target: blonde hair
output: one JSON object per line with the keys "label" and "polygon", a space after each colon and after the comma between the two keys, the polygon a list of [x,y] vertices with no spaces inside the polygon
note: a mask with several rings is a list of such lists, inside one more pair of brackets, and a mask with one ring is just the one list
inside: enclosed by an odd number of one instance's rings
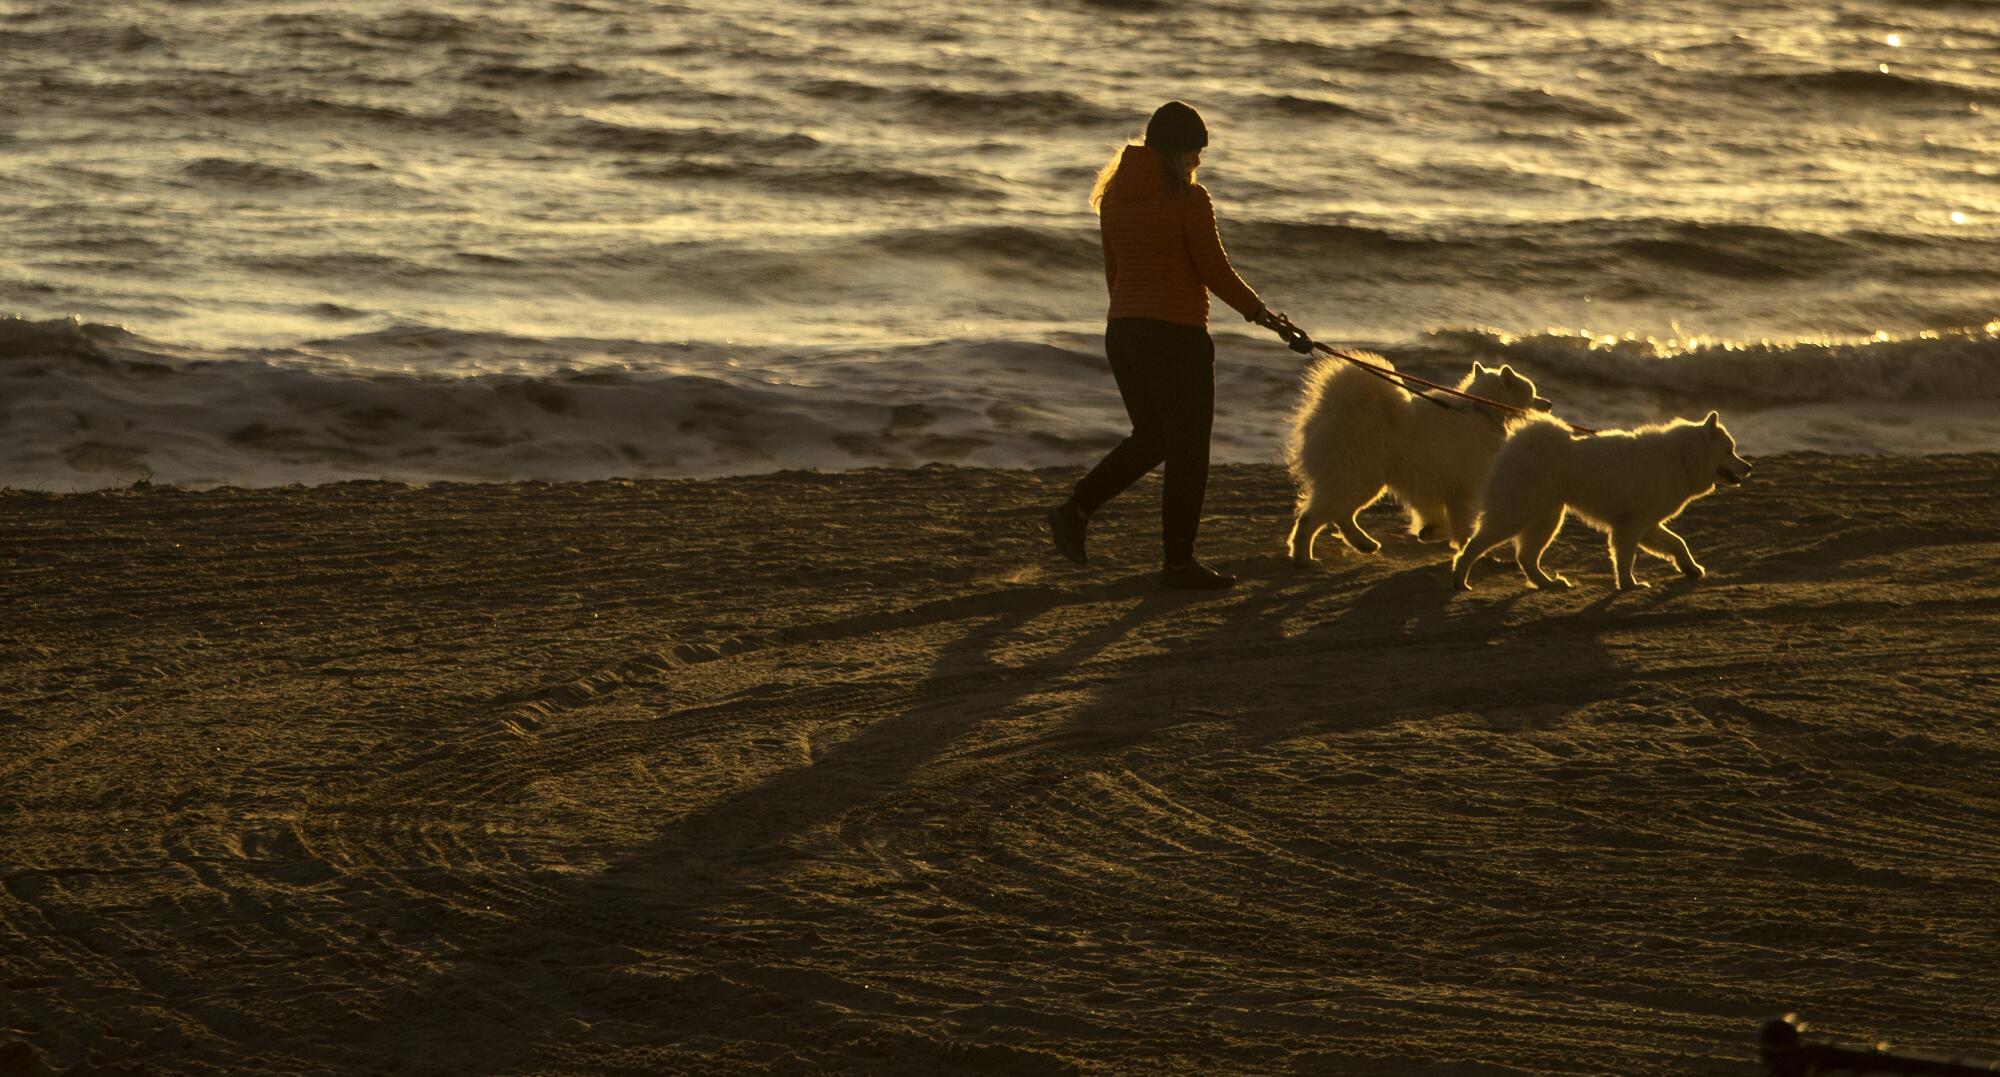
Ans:
{"label": "blonde hair", "polygon": [[[1192,152],[1175,152],[1155,151],[1160,153],[1165,190],[1171,198],[1178,198],[1186,193],[1193,184],[1195,171],[1189,162]],[[1101,212],[1102,200],[1118,171],[1126,149],[1131,146],[1144,144],[1136,141],[1128,141],[1117,149],[1097,173],[1089,197],[1089,204],[1093,212]]]}

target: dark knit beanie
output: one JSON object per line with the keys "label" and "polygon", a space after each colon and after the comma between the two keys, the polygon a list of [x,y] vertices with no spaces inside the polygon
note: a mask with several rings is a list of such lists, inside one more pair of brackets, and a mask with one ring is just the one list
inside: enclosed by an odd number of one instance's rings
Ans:
{"label": "dark knit beanie", "polygon": [[1145,131],[1145,144],[1159,151],[1169,153],[1185,153],[1204,148],[1209,140],[1205,124],[1195,109],[1181,101],[1175,100],[1162,105],[1152,115]]}

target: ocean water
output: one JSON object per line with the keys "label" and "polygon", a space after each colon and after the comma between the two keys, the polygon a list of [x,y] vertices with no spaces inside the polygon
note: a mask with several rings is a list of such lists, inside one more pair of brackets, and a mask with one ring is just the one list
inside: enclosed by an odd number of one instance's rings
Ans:
{"label": "ocean water", "polygon": [[[1963,0],[1847,0],[1817,5],[1739,0],[1392,0],[1388,2],[1040,0],[1017,4],[585,0],[0,2],[0,313],[0,485],[76,490],[145,478],[186,483],[712,475],[796,467],[1083,464],[1122,433],[1122,415],[1100,355],[1103,275],[1086,194],[1092,173],[1170,96],[1199,106],[1213,131],[1203,167],[1239,270],[1271,301],[1324,339],[1377,348],[1420,374],[1456,376],[1471,359],[1515,363],[1576,421],[1606,426],[1720,409],[1748,453],[2000,451],[2000,7]],[[1298,380],[1296,358],[1219,307],[1220,460],[1275,460]]]}

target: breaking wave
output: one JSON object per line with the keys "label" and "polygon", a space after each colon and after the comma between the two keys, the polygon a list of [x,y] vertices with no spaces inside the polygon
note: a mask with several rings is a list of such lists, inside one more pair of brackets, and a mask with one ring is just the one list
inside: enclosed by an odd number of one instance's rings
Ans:
{"label": "breaking wave", "polygon": [[[581,338],[534,338],[416,326],[304,342],[288,348],[209,351],[159,344],[116,327],[65,320],[0,319],[0,486],[79,490],[136,481],[254,485],[380,477],[405,481],[703,477],[784,469],[951,464],[1020,467],[1084,465],[1124,434],[1125,416],[1094,337],[1063,333],[1044,341],[988,339],[870,347],[752,348]],[[1471,359],[1510,363],[1532,376],[1564,415],[1595,425],[1623,425],[1720,408],[1749,452],[1815,449],[1850,452],[2000,451],[2000,339],[1984,328],[1893,340],[1740,344],[1667,344],[1551,333],[1521,338],[1463,328],[1384,348],[1407,371],[1454,378]],[[1220,337],[1215,458],[1235,462],[1275,462],[1300,370],[1268,341]]]}
{"label": "breaking wave", "polygon": [[1711,401],[1710,406],[1762,408],[1819,403],[1847,404],[1859,409],[1883,403],[2000,403],[2000,337],[1983,328],[1892,339],[1731,343],[1655,341],[1571,334],[1541,334],[1518,338],[1483,330],[1449,330],[1432,336],[1448,349],[1518,364],[1560,384],[1640,390],[1692,401]]}

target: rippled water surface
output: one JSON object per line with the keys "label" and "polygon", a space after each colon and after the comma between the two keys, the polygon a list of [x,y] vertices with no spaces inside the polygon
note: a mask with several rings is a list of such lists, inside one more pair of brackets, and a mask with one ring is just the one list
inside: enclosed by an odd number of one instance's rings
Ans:
{"label": "rippled water surface", "polygon": [[[1196,103],[1214,132],[1203,170],[1240,269],[1269,299],[1326,337],[1369,343],[1440,373],[1474,356],[1566,356],[1534,372],[1585,421],[1633,421],[1687,406],[1750,411],[1749,445],[1849,450],[2000,447],[1978,414],[2000,400],[1995,241],[2000,235],[2000,12],[1979,4],[1409,0],[1392,3],[699,3],[68,3],[0,1],[1,305],[34,323],[73,314],[96,327],[14,326],[0,334],[0,369],[16,411],[0,442],[0,482],[62,481],[148,469],[194,481],[348,475],[674,474],[937,459],[995,463],[1060,462],[1116,433],[1118,406],[1090,361],[1103,308],[1101,265],[1084,195],[1093,171],[1169,96]],[[561,379],[587,372],[640,384],[696,427],[604,441],[593,400],[510,418],[494,377],[576,394]],[[1224,342],[1259,401],[1224,453],[1268,458],[1291,383],[1286,353],[1248,339]],[[402,434],[433,391],[464,394],[479,419],[448,434],[518,446],[504,461]],[[149,391],[75,357],[113,338],[160,373]],[[1689,347],[1703,373],[1632,377],[1634,347],[1669,369]],[[699,379],[741,415],[695,407],[676,379]],[[1859,395],[1822,399],[1862,367],[1879,370]],[[1972,418],[1882,417],[1937,404]],[[160,411],[179,392],[201,424]],[[635,409],[644,395],[605,391],[605,405]],[[358,405],[378,416],[373,429],[340,418]],[[383,398],[379,375],[418,387]],[[1633,337],[1614,354],[1576,344]],[[229,398],[243,416],[202,414]]]}

